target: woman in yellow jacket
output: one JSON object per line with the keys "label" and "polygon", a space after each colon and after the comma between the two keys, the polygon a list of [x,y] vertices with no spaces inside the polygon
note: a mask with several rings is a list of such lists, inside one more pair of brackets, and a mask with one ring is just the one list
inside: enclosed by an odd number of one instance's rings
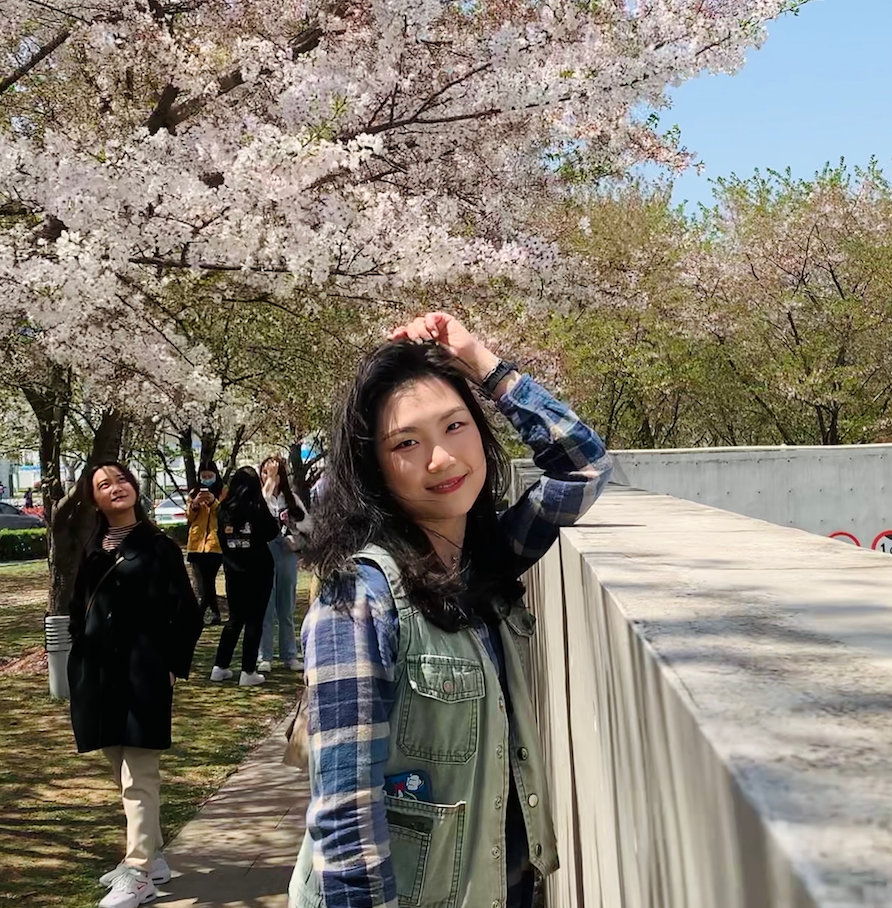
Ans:
{"label": "woman in yellow jacket", "polygon": [[222,554],[217,532],[217,511],[224,492],[223,483],[216,465],[212,460],[200,464],[198,476],[200,485],[190,496],[187,512],[189,528],[187,548],[187,560],[191,564],[196,579],[203,616],[209,608],[212,614],[210,624],[214,625],[222,623],[216,593],[216,577],[222,564]]}

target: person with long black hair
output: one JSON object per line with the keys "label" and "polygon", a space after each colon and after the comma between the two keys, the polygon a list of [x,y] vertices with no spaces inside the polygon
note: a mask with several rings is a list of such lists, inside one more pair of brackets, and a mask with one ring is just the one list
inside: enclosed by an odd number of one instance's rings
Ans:
{"label": "person with long black hair", "polygon": [[264,683],[266,677],[256,670],[263,620],[273,583],[274,561],[268,545],[279,533],[279,526],[268,509],[261,492],[260,478],[252,467],[243,466],[231,478],[227,496],[218,509],[218,534],[222,553],[229,618],[222,631],[210,679],[218,683],[232,678],[233,674],[229,667],[239,638],[244,630],[239,684],[244,687]]}
{"label": "person with long black hair", "polygon": [[127,824],[127,847],[123,862],[99,880],[111,889],[99,903],[102,908],[133,908],[154,898],[156,885],[170,880],[170,871],[161,851],[163,843],[160,821],[160,755],[171,746],[171,715],[175,678],[187,678],[203,622],[179,547],[150,522],[139,500],[138,482],[126,465],[108,461],[86,471],[81,478],[80,499],[98,512],[96,529],[82,559],[69,607],[72,644],[68,665],[71,716],[78,752],[103,749],[122,795]]}
{"label": "person with long black hair", "polygon": [[302,504],[294,494],[289,481],[286,461],[280,456],[273,455],[264,459],[260,468],[263,495],[269,509],[280,528],[280,533],[269,545],[275,565],[273,586],[264,618],[259,655],[258,671],[262,673],[272,670],[274,651],[274,628],[278,622],[278,655],[283,665],[289,670],[298,671],[303,669],[303,660],[299,652],[295,629],[295,619],[298,561],[298,553],[304,549],[308,539],[311,522]]}
{"label": "person with long black hair", "polygon": [[188,532],[187,559],[196,577],[203,616],[210,610],[212,616],[209,624],[216,625],[222,623],[216,592],[216,578],[222,564],[222,553],[217,531],[218,509],[225,488],[215,461],[206,461],[199,464],[198,477],[199,486],[190,493],[187,511]]}
{"label": "person with long black hair", "polygon": [[[550,874],[558,864],[545,772],[528,685],[530,641],[536,621],[523,605],[521,575],[550,548],[561,526],[572,524],[596,500],[611,471],[610,459],[598,435],[542,387],[493,354],[450,315],[432,312],[400,327],[363,361],[333,426],[326,461],[327,480],[305,561],[322,580],[304,623],[311,797],[305,838],[289,886],[289,908],[394,908],[398,905],[518,908],[531,907],[536,877]],[[495,509],[504,488],[507,459],[470,384],[491,399],[527,443],[544,475],[500,516]]]}

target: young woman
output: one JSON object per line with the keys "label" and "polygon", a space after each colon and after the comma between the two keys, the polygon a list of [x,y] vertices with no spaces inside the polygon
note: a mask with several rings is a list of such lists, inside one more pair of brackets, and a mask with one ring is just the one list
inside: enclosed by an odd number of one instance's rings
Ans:
{"label": "young woman", "polygon": [[218,535],[222,552],[229,617],[222,631],[210,679],[217,682],[232,678],[233,673],[229,668],[238,639],[244,629],[240,681],[240,686],[251,686],[263,683],[266,676],[256,671],[263,618],[272,588],[274,565],[268,543],[278,536],[279,526],[271,515],[262,496],[259,476],[252,467],[245,466],[236,471],[231,480],[227,496],[218,509]]}
{"label": "young woman", "polygon": [[[311,801],[305,838],[289,887],[290,908],[350,908],[400,905],[530,908],[536,875],[550,874],[558,865],[545,773],[526,681],[533,616],[523,607],[519,577],[549,549],[562,525],[570,525],[595,501],[610,473],[610,460],[599,437],[544,389],[490,352],[451,316],[434,312],[401,327],[363,362],[333,430],[326,465],[327,482],[306,560],[324,580],[303,626],[309,710]],[[545,475],[499,518],[495,512],[507,461],[468,382],[488,394],[530,447]]]}
{"label": "young woman", "polygon": [[297,581],[297,553],[305,549],[310,523],[303,506],[296,500],[288,480],[286,463],[282,457],[270,456],[261,463],[261,479],[264,498],[270,511],[280,528],[280,533],[269,545],[275,565],[273,585],[263,623],[258,672],[271,671],[273,658],[274,624],[278,620],[279,657],[286,668],[297,671],[304,668],[296,640],[294,619]]}
{"label": "young woman", "polygon": [[111,890],[99,903],[102,908],[132,908],[154,897],[156,884],[167,882],[171,874],[161,853],[159,757],[170,746],[173,687],[176,677],[187,678],[202,622],[179,547],[148,520],[138,498],[138,484],[132,473],[120,463],[109,461],[87,471],[82,478],[84,500],[98,511],[98,526],[80,564],[70,605],[72,645],[68,666],[72,724],[79,753],[101,748],[109,761],[122,795],[127,824],[127,849],[123,862],[100,879]]}
{"label": "young woman", "polygon": [[222,564],[222,554],[217,531],[218,511],[224,486],[216,464],[211,460],[200,464],[198,475],[200,486],[191,493],[187,510],[187,519],[189,527],[187,550],[187,559],[195,573],[203,616],[209,609],[212,615],[210,624],[215,625],[222,623],[216,593],[216,577]]}

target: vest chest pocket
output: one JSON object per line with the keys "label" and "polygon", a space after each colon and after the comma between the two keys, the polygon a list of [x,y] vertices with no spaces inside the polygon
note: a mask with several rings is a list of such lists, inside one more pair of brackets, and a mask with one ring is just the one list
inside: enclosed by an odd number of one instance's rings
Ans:
{"label": "vest chest pocket", "polygon": [[438,908],[452,908],[456,904],[460,875],[465,816],[465,803],[443,805],[385,796],[385,804],[390,835],[391,855],[400,908],[425,908],[432,905]]}
{"label": "vest chest pocket", "polygon": [[477,751],[480,711],[480,700],[485,696],[485,681],[482,666],[472,660],[436,655],[420,655],[407,657],[406,667],[408,688],[403,698],[400,709],[397,744],[405,755],[436,763],[467,763]]}

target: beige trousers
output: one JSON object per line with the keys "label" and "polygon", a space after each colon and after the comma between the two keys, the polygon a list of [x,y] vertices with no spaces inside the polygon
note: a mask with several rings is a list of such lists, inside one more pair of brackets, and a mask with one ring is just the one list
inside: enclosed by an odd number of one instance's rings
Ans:
{"label": "beige trousers", "polygon": [[121,792],[127,825],[127,842],[124,863],[147,871],[164,844],[160,824],[160,756],[163,751],[120,746],[102,749],[111,765],[113,776]]}

